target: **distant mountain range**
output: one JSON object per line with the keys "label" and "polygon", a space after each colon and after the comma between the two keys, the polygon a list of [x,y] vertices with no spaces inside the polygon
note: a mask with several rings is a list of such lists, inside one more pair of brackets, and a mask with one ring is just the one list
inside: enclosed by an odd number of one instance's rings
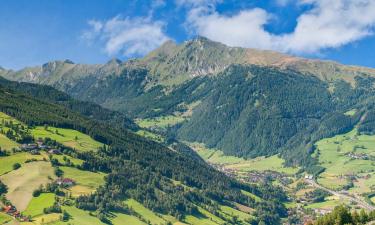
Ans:
{"label": "distant mountain range", "polygon": [[[76,64],[68,60],[50,62],[38,67],[31,67],[16,71],[0,69],[0,75],[11,80],[50,85],[78,99],[96,103],[110,109],[119,111],[134,119],[184,115],[184,121],[168,128],[168,136],[182,140],[205,143],[208,147],[216,147],[223,150],[226,154],[247,157],[280,153],[291,164],[301,164],[314,169],[314,158],[310,157],[314,149],[314,143],[318,140],[350,129],[359,122],[360,118],[372,112],[375,101],[373,97],[375,93],[374,85],[375,69],[343,65],[336,62],[306,59],[269,51],[231,47],[201,37],[178,45],[169,41],[143,58],[124,62],[114,59],[105,64],[90,65]],[[363,117],[359,130],[363,132],[371,132],[375,129],[372,125],[372,118]],[[356,114],[350,116],[344,113],[352,109],[356,109]]]}

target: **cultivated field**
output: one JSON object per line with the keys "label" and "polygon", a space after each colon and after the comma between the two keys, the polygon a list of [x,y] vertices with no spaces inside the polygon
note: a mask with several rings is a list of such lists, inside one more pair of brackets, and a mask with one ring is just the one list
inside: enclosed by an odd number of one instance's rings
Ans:
{"label": "cultivated field", "polygon": [[38,161],[40,162],[32,162],[24,164],[21,168],[18,169],[1,176],[0,178],[8,187],[8,192],[6,196],[12,203],[12,204],[16,206],[19,211],[24,211],[33,197],[32,196],[33,191],[37,189],[40,185],[44,185],[52,181],[49,179],[55,179],[54,170],[49,162]]}
{"label": "cultivated field", "polygon": [[65,129],[52,127],[48,127],[47,130],[43,126],[38,126],[31,130],[31,134],[36,138],[44,138],[48,137],[68,147],[70,147],[80,151],[84,151],[97,150],[98,148],[103,146],[103,144],[93,139],[89,136],[78,131],[70,129]]}

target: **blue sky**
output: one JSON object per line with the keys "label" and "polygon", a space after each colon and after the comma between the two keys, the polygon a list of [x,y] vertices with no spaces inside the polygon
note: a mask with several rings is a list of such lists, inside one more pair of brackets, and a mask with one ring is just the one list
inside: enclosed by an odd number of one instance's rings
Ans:
{"label": "blue sky", "polygon": [[27,66],[39,65],[51,60],[70,59],[78,63],[103,63],[115,57],[125,60],[129,58],[143,56],[169,39],[179,43],[199,35],[233,46],[257,48],[274,50],[305,57],[334,60],[343,63],[375,67],[375,36],[373,35],[375,22],[375,0],[242,0],[136,0],[130,1],[122,0],[1,0],[0,5],[0,66],[13,69],[17,69]]}

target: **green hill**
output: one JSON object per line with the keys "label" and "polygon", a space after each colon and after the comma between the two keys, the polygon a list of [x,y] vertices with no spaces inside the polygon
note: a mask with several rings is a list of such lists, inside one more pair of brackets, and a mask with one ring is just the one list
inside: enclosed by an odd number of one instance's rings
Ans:
{"label": "green hill", "polygon": [[[200,218],[218,218],[219,223],[230,222],[232,218],[225,216],[220,217],[221,206],[227,206],[235,210],[235,205],[240,204],[255,210],[255,219],[265,221],[269,223],[278,223],[280,218],[287,215],[285,209],[279,202],[287,200],[285,194],[269,186],[244,184],[226,176],[200,160],[195,159],[184,153],[174,151],[162,145],[146,139],[122,127],[114,127],[102,121],[90,119],[55,102],[45,97],[35,98],[13,89],[14,85],[3,82],[0,86],[0,111],[6,114],[13,123],[7,122],[6,126],[13,135],[8,136],[18,142],[27,143],[36,141],[41,128],[38,126],[43,126],[46,131],[57,128],[51,134],[43,133],[44,142],[58,149],[65,155],[80,160],[71,160],[67,157],[63,159],[55,160],[42,150],[41,155],[36,155],[34,159],[19,161],[19,168],[9,164],[11,173],[6,174],[5,183],[10,185],[15,190],[22,190],[18,186],[35,180],[26,174],[35,172],[35,178],[41,181],[34,186],[43,193],[54,193],[56,204],[45,206],[44,213],[61,213],[65,206],[68,214],[72,210],[79,210],[76,215],[91,215],[104,222],[126,218],[135,220],[134,216],[142,221],[143,215],[139,215],[131,208],[122,203],[129,199],[133,199],[161,217],[166,222],[171,221],[200,220]],[[79,193],[76,189],[63,188],[52,185],[54,177],[45,173],[54,170],[56,176],[70,176],[77,180],[77,185],[81,188],[97,188],[95,192],[77,197],[71,196],[72,192]],[[69,130],[75,130],[77,138],[72,140],[78,143],[83,137],[88,141],[88,136],[96,142],[102,143],[84,151],[75,150],[74,146],[67,144],[65,138],[55,136],[60,135],[68,139]],[[99,187],[88,182],[85,171],[105,175],[104,182]],[[17,151],[10,152],[0,157],[5,162],[10,162],[7,157],[14,157],[26,153]],[[35,216],[35,220],[42,221],[39,217],[41,209],[28,205],[28,210]],[[242,192],[243,190],[259,196],[268,201],[260,203]],[[18,177],[21,182],[12,183],[12,173],[22,173]],[[47,166],[51,169],[38,170],[39,165]],[[34,198],[29,202],[38,202],[37,195],[34,191]],[[266,208],[273,209],[268,213],[263,213]],[[24,182],[22,177],[33,180]],[[76,165],[71,162],[84,161]],[[74,167],[77,171],[65,168]],[[122,218],[121,214],[129,215]],[[34,190],[29,188],[29,194]],[[246,224],[251,221],[241,221]],[[42,183],[43,187],[37,188]]]}

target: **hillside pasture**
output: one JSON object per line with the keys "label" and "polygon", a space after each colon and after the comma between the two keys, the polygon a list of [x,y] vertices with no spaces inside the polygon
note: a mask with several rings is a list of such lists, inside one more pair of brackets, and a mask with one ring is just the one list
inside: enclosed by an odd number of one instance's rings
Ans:
{"label": "hillside pasture", "polygon": [[126,205],[131,208],[143,218],[144,220],[153,222],[151,223],[153,224],[165,224],[167,221],[162,218],[150,210],[145,207],[140,203],[137,201],[133,199],[129,199],[125,201],[124,200],[125,205]]}
{"label": "hillside pasture", "polygon": [[279,172],[291,175],[295,174],[298,170],[298,168],[289,167],[285,167],[283,159],[276,155],[269,157],[259,157],[252,159],[246,159],[233,156],[229,156],[225,155],[223,151],[216,149],[207,148],[204,144],[200,143],[186,143],[193,149],[207,162],[214,164],[218,164],[224,166],[224,168],[236,170],[239,176],[242,172],[257,171],[261,171],[270,170]]}
{"label": "hillside pasture", "polygon": [[24,164],[21,168],[18,169],[1,176],[0,178],[4,184],[8,185],[8,192],[6,195],[7,199],[11,201],[14,206],[16,206],[18,210],[23,211],[26,209],[33,197],[32,195],[33,191],[37,189],[41,185],[45,185],[53,180],[51,180],[48,178],[55,179],[54,170],[49,162],[38,161],[40,162],[32,162]]}
{"label": "hillside pasture", "polygon": [[2,134],[0,134],[0,148],[3,150],[8,150],[8,151],[13,149],[14,148],[18,148],[19,146],[19,144],[15,142],[12,140],[11,140],[4,135]]}
{"label": "hillside pasture", "polygon": [[156,118],[137,119],[135,122],[142,128],[156,128],[167,129],[167,128],[175,125],[184,121],[185,121],[185,118],[181,116],[171,115],[167,115],[169,116],[155,117]]}
{"label": "hillside pasture", "polygon": [[28,216],[34,217],[39,216],[44,214],[43,209],[49,207],[53,205],[55,201],[55,195],[52,193],[42,193],[41,195],[37,197],[33,197],[26,209],[23,213]]}
{"label": "hillside pasture", "polygon": [[334,137],[323,139],[316,143],[317,150],[314,156],[318,156],[320,165],[326,169],[317,179],[319,183],[328,188],[339,190],[348,184],[348,177],[354,175],[358,178],[354,181],[354,187],[350,192],[363,193],[370,191],[370,187],[375,184],[374,171],[375,173],[374,163],[371,159],[359,158],[355,158],[350,155],[366,155],[369,157],[375,156],[375,135],[359,135],[356,128],[351,131],[344,134],[334,136]]}
{"label": "hillside pasture", "polygon": [[20,153],[14,154],[8,156],[0,157],[0,175],[2,175],[9,172],[13,170],[13,164],[18,163],[22,165],[24,165],[26,160],[30,160],[32,159],[39,160],[43,160],[44,156],[42,155],[32,155],[28,153],[24,152]]}
{"label": "hillside pasture", "polygon": [[0,213],[0,225],[4,224],[12,220],[12,218],[6,214],[1,212]]}
{"label": "hillside pasture", "polygon": [[69,189],[73,196],[76,196],[75,197],[80,195],[89,194],[95,191],[99,186],[104,184],[104,178],[105,174],[103,173],[96,173],[88,171],[79,170],[79,169],[73,167],[69,167],[61,166],[60,168],[64,173],[64,177],[66,178],[70,178],[76,181],[76,185],[70,188]]}
{"label": "hillside pasture", "polygon": [[36,138],[44,138],[48,137],[68,147],[74,148],[79,151],[89,151],[91,150],[96,151],[98,148],[103,146],[103,144],[93,139],[89,136],[78,131],[70,129],[66,129],[53,127],[49,127],[46,129],[42,126],[38,126],[31,130],[31,134]]}

